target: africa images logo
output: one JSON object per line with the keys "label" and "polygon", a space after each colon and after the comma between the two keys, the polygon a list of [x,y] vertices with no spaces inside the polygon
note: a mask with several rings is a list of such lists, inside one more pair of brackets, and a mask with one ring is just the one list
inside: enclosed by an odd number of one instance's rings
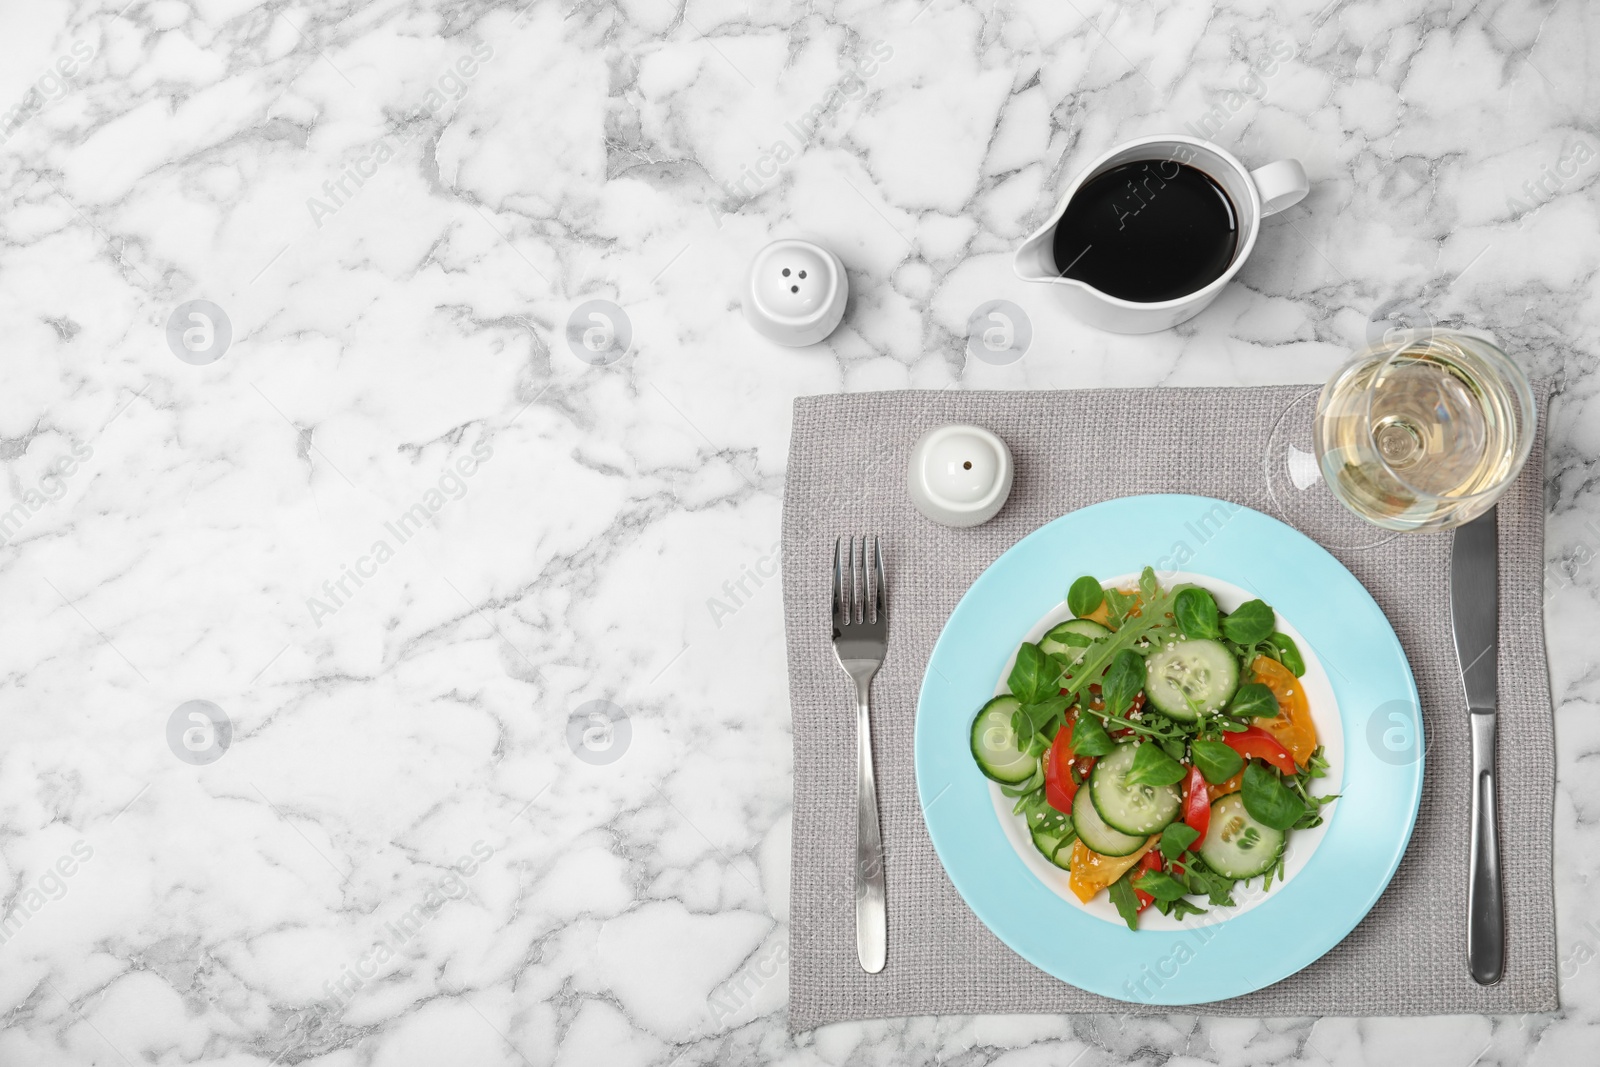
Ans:
{"label": "africa images logo", "polygon": [[618,705],[602,699],[594,699],[579,705],[569,716],[566,732],[568,746],[578,759],[591,765],[602,766],[615,762],[621,758],[628,748],[631,740],[631,726],[627,715]]}
{"label": "africa images logo", "polygon": [[967,328],[967,352],[970,357],[992,365],[1003,366],[1017,362],[1028,352],[1033,334],[1031,321],[1024,310],[1013,302],[1002,300],[991,300],[979,306],[969,318]]}
{"label": "africa images logo", "polygon": [[1385,763],[1396,766],[1405,766],[1416,762],[1424,757],[1426,749],[1425,740],[1422,735],[1420,710],[1415,701],[1409,698],[1395,698],[1377,707],[1368,719],[1366,733],[1369,748],[1378,759]]}
{"label": "africa images logo", "polygon": [[170,714],[166,729],[166,735],[170,750],[180,760],[191,765],[202,766],[218,761],[231,745],[233,734],[231,719],[219,706],[207,700],[191,700],[180,705]]}
{"label": "africa images logo", "polygon": [[617,304],[609,300],[596,298],[582,302],[569,314],[565,329],[565,337],[568,348],[576,358],[593,366],[610,366],[625,357],[632,348],[632,324],[626,312]]}
{"label": "africa images logo", "polygon": [[230,319],[220,306],[208,300],[196,299],[178,305],[169,316],[165,328],[166,339],[169,349],[180,360],[194,366],[208,365],[222,358],[231,344],[232,328]]}

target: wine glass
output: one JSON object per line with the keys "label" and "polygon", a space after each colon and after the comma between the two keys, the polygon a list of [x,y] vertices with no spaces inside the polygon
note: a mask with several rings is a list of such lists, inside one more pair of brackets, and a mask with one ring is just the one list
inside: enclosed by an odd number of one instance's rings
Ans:
{"label": "wine glass", "polygon": [[1384,340],[1359,352],[1323,387],[1311,427],[1320,474],[1334,497],[1354,514],[1379,527],[1394,531],[1440,530],[1458,526],[1486,512],[1520,472],[1530,452],[1537,418],[1531,388],[1525,373],[1496,343],[1484,336],[1456,329],[1393,330]]}

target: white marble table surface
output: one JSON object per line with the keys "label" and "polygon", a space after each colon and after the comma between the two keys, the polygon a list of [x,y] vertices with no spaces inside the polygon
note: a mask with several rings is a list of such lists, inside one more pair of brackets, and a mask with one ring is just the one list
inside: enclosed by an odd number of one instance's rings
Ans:
{"label": "white marble table surface", "polygon": [[[0,1064],[1262,1063],[1578,1063],[1600,1042],[1600,661],[1594,640],[1600,583],[1600,413],[1596,399],[1600,15],[1582,1],[1451,3],[822,2],[477,3],[40,0],[0,13],[0,226],[3,697],[0,701]],[[775,552],[792,397],[838,390],[1320,382],[1392,307],[1492,330],[1535,372],[1565,380],[1550,422],[1547,616],[1560,753],[1555,815],[1562,1011],[1524,1018],[1294,1019],[959,1017],[844,1024],[793,1037],[785,1028],[791,754]],[[1060,183],[1113,142],[1205,122],[1249,164],[1294,155],[1315,183],[1308,200],[1265,228],[1255,256],[1220,302],[1176,332],[1125,338],[1084,329],[1012,275],[1008,251],[1048,213]],[[766,241],[805,230],[825,238],[847,263],[853,297],[844,327],[812,350],[781,349],[756,337],[738,313],[742,267]],[[968,315],[991,298],[1019,303],[1036,333],[1024,359],[996,367],[964,355]],[[566,341],[567,318],[588,299],[622,306],[632,350],[606,366],[580,360]]]}

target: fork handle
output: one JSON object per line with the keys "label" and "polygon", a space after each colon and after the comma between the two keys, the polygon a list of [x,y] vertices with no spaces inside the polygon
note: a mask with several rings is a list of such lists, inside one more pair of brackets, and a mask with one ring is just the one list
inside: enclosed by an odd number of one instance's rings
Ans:
{"label": "fork handle", "polygon": [[869,709],[870,674],[855,675],[858,696],[857,715],[858,758],[858,806],[855,889],[857,948],[860,965],[868,973],[879,973],[885,965],[887,937],[883,851],[877,804]]}

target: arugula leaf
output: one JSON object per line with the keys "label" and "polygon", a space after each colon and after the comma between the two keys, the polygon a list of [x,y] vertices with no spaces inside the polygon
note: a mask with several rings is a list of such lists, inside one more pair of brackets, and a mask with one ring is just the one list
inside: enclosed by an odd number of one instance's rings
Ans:
{"label": "arugula leaf", "polygon": [[1177,593],[1174,603],[1174,615],[1181,632],[1192,638],[1219,639],[1222,635],[1219,626],[1219,609],[1211,593],[1200,587],[1187,587]]}
{"label": "arugula leaf", "polygon": [[1266,639],[1270,654],[1298,677],[1304,676],[1306,668],[1304,660],[1295,642],[1286,634],[1275,631]]}
{"label": "arugula leaf", "polygon": [[1200,915],[1206,913],[1206,909],[1194,904],[1186,898],[1180,898],[1174,901],[1166,902],[1158,901],[1156,906],[1162,910],[1163,914],[1168,914],[1180,921],[1187,915]]}
{"label": "arugula leaf", "polygon": [[1191,892],[1207,894],[1209,905],[1220,907],[1236,906],[1230,894],[1236,881],[1210,870],[1199,856],[1191,856],[1181,864],[1181,872],[1178,866],[1173,867],[1173,873],[1189,886]]}
{"label": "arugula leaf", "polygon": [[1034,703],[1022,703],[1012,715],[1012,727],[1017,736],[1017,746],[1031,755],[1040,755],[1053,739],[1054,731],[1051,727],[1063,724],[1065,710],[1069,705],[1067,699],[1059,696],[1051,696]]}
{"label": "arugula leaf", "polygon": [[1056,858],[1064,851],[1070,852],[1078,839],[1075,831],[1069,823],[1064,834],[1059,839],[1056,846],[1052,850],[1048,857],[1052,863],[1056,863]]}
{"label": "arugula leaf", "polygon": [[1274,865],[1264,873],[1262,888],[1263,892],[1270,891],[1275,875],[1281,884],[1286,874],[1286,850],[1281,849]]}
{"label": "arugula leaf", "polygon": [[1119,629],[1126,620],[1128,613],[1138,604],[1139,600],[1137,596],[1124,593],[1120,590],[1113,588],[1103,591],[1108,615],[1113,629]]}
{"label": "arugula leaf", "polygon": [[1081,618],[1094,612],[1105,601],[1105,594],[1098,580],[1091,576],[1084,575],[1075,580],[1069,588],[1067,595],[1067,603],[1074,616]]}
{"label": "arugula leaf", "polygon": [[1176,859],[1193,845],[1199,835],[1195,829],[1182,822],[1175,822],[1170,824],[1163,830],[1159,844],[1159,848],[1164,858],[1170,861]]}
{"label": "arugula leaf", "polygon": [[[1091,682],[1097,680],[1120,651],[1132,648],[1153,631],[1166,624],[1166,617],[1171,608],[1172,594],[1157,589],[1138,619],[1130,621],[1110,634],[1095,641],[1087,650],[1071,677],[1060,680],[1059,685],[1067,690],[1065,694],[1078,703],[1083,703],[1083,695]],[[1154,581],[1154,570],[1148,567],[1144,569],[1150,580]],[[1141,585],[1146,581],[1142,575]]]}
{"label": "arugula leaf", "polygon": [[1222,620],[1221,627],[1228,639],[1240,645],[1249,646],[1264,640],[1274,631],[1276,617],[1273,609],[1259,598],[1246,602]]}
{"label": "arugula leaf", "polygon": [[1247,812],[1255,819],[1265,825],[1281,831],[1290,829],[1305,813],[1306,807],[1300,799],[1284,782],[1278,771],[1261,760],[1252,760],[1245,770],[1241,790],[1241,798]]}
{"label": "arugula leaf", "polygon": [[1276,717],[1279,712],[1279,706],[1275,696],[1267,685],[1257,682],[1248,682],[1239,686],[1226,709],[1226,714],[1239,719],[1264,718]]}
{"label": "arugula leaf", "polygon": [[1136,872],[1142,868],[1137,864],[1109,887],[1109,895],[1119,914],[1131,930],[1138,930],[1138,901],[1133,889],[1132,880]]}
{"label": "arugula leaf", "polygon": [[1022,705],[1022,710],[1032,719],[1035,730],[1041,732],[1050,724],[1064,721],[1064,714],[1069,702],[1067,698],[1056,695],[1052,695],[1035,702]]}
{"label": "arugula leaf", "polygon": [[1024,751],[1028,750],[1035,737],[1035,733],[1031,718],[1026,712],[1023,705],[1012,713],[1011,724],[1015,739],[1016,746]]}
{"label": "arugula leaf", "polygon": [[1058,689],[1064,684],[1064,679],[1075,672],[1094,641],[1085,635],[1069,633],[1050,639],[1054,642],[1058,641],[1067,646],[1067,651],[1048,653],[1047,659]]}
{"label": "arugula leaf", "polygon": [[1239,772],[1243,766],[1243,759],[1234,749],[1222,742],[1197,738],[1191,745],[1191,755],[1194,765],[1199,768],[1203,777],[1211,784],[1220,784]]}
{"label": "arugula leaf", "polygon": [[[1324,820],[1319,807],[1309,805],[1302,816],[1290,828],[1296,830],[1310,829],[1321,825]],[[1337,799],[1337,795],[1319,798],[1313,798],[1319,801],[1329,801]]]}
{"label": "arugula leaf", "polygon": [[1012,815],[1023,814],[1028,820],[1031,829],[1033,823],[1033,813],[1035,809],[1037,799],[1043,796],[1042,789],[1035,789],[1027,793],[1022,794],[1012,809]]}
{"label": "arugula leaf", "polygon": [[1172,901],[1188,895],[1189,891],[1187,887],[1169,874],[1162,871],[1148,870],[1134,880],[1133,888],[1141,890],[1157,900]]}
{"label": "arugula leaf", "polygon": [[1070,653],[1051,653],[1047,655],[1047,664],[1058,690],[1064,685],[1065,678],[1073,672],[1084,654],[1081,650]]}
{"label": "arugula leaf", "polygon": [[1034,773],[1025,781],[1014,786],[1002,784],[1000,787],[1002,794],[1008,797],[1020,797],[1043,788],[1044,782],[1044,775],[1041,760],[1041,766],[1035,768]]}
{"label": "arugula leaf", "polygon": [[1125,782],[1130,786],[1147,785],[1159,787],[1176,784],[1187,774],[1185,768],[1154,743],[1139,744],[1131,766],[1125,777]]}
{"label": "arugula leaf", "polygon": [[1107,713],[1112,716],[1119,716],[1128,710],[1147,680],[1145,658],[1129,647],[1118,652],[1112,661],[1102,684],[1102,693]]}
{"label": "arugula leaf", "polygon": [[1325,746],[1319,744],[1312,753],[1305,767],[1299,772],[1298,777],[1307,781],[1317,778],[1325,777],[1330,765],[1325,757]]}
{"label": "arugula leaf", "polygon": [[1013,813],[1023,815],[1030,830],[1046,829],[1054,833],[1060,833],[1070,828],[1070,816],[1059,811],[1049,804],[1044,790],[1041,788],[1024,795],[1013,809]]}
{"label": "arugula leaf", "polygon": [[1008,685],[1012,694],[1023,704],[1035,703],[1049,696],[1054,696],[1053,675],[1046,656],[1036,643],[1023,642],[1019,647],[1015,662],[1008,677]]}
{"label": "arugula leaf", "polygon": [[1304,768],[1286,781],[1304,803],[1307,812],[1294,824],[1293,829],[1307,829],[1320,825],[1323,821],[1320,809],[1338,798],[1338,794],[1315,796],[1310,793],[1310,787],[1313,780],[1326,776],[1329,765],[1324,755],[1324,747],[1319,745],[1313,752]]}
{"label": "arugula leaf", "polygon": [[1110,737],[1100,720],[1092,715],[1080,714],[1074,727],[1071,742],[1075,755],[1096,757],[1108,754],[1116,747],[1116,742]]}

